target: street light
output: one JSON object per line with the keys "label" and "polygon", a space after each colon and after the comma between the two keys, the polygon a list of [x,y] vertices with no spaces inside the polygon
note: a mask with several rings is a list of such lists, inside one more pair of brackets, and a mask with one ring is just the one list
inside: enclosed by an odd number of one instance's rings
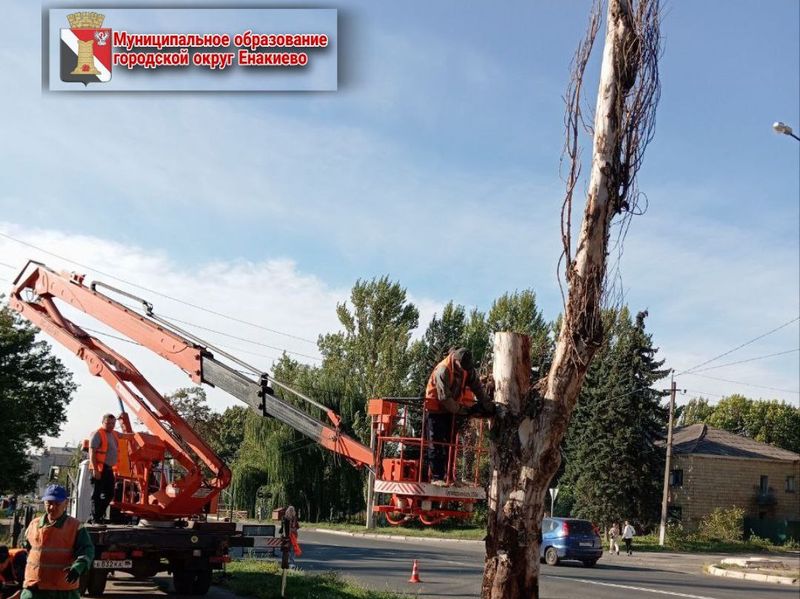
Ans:
{"label": "street light", "polygon": [[772,126],[775,132],[779,134],[783,134],[788,135],[794,138],[800,142],[800,137],[794,134],[791,127],[782,122],[775,122]]}

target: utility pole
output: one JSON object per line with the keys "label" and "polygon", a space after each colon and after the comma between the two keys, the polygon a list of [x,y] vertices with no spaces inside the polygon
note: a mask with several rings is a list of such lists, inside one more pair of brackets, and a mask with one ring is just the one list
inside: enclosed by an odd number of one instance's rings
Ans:
{"label": "utility pole", "polygon": [[669,483],[671,468],[673,425],[676,391],[676,384],[674,380],[674,369],[671,376],[670,398],[668,427],[665,468],[662,499],[662,504],[659,535],[659,545],[664,546],[665,542],[669,492]]}
{"label": "utility pole", "polygon": [[[374,497],[375,477],[374,470],[370,470],[368,476],[366,516],[366,529],[375,529],[375,520],[373,508],[374,506]],[[372,421],[371,426],[370,445],[373,455],[375,454],[376,435],[376,431],[374,419],[371,418]]]}

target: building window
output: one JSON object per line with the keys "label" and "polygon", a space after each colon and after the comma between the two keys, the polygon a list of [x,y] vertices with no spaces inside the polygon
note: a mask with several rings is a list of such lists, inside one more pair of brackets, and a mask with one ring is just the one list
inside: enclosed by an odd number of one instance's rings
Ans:
{"label": "building window", "polygon": [[760,477],[759,492],[763,494],[769,493],[768,492],[769,488],[768,483],[769,483],[769,479],[767,475],[761,475]]}
{"label": "building window", "polygon": [[673,487],[681,487],[683,484],[683,469],[673,469],[670,473],[669,485]]}
{"label": "building window", "polygon": [[667,518],[668,523],[677,523],[681,522],[682,518],[682,507],[674,505],[668,505]]}
{"label": "building window", "polygon": [[787,476],[786,479],[785,491],[791,493],[795,493],[797,490],[797,482],[795,476]]}

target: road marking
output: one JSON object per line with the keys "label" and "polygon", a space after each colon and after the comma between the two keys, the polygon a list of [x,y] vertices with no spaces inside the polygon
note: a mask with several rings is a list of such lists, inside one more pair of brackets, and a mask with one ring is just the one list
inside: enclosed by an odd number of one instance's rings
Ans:
{"label": "road marking", "polygon": [[695,595],[640,587],[612,583],[608,583],[591,580],[549,575],[543,575],[543,577],[558,579],[566,581],[571,581],[597,585],[645,592],[686,598],[691,599],[716,599],[712,597]]}
{"label": "road marking", "polygon": [[435,560],[440,561],[447,564],[465,567],[474,568],[480,566],[483,570],[483,564],[478,564],[474,562],[470,563],[461,562],[448,560]]}

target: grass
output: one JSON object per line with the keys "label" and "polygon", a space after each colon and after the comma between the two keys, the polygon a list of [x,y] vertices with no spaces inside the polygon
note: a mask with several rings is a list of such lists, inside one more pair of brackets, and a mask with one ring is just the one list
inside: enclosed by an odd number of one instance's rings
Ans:
{"label": "grass", "polygon": [[682,552],[711,553],[784,553],[791,548],[775,545],[761,539],[756,542],[742,541],[723,541],[704,539],[693,536],[686,535],[686,538],[674,539],[668,538],[664,547],[660,546],[658,542],[658,535],[653,534],[635,537],[633,542],[635,551],[658,552],[671,552],[675,551]]}
{"label": "grass", "polygon": [[[371,591],[354,584],[334,573],[315,575],[305,573],[300,570],[290,570],[287,575],[286,596],[295,599],[402,599],[408,596],[389,592]],[[255,597],[259,599],[272,599],[281,597],[281,581],[282,573],[277,562],[270,562],[251,560],[244,560],[229,563],[226,570],[231,576],[222,582],[221,586],[230,590],[238,595]]]}
{"label": "grass", "polygon": [[316,528],[356,533],[364,533],[413,537],[474,540],[483,540],[486,534],[486,528],[464,523],[445,523],[435,526],[426,526],[416,523],[405,526],[384,526],[378,525],[374,530],[367,530],[363,524],[319,522],[320,523],[304,523],[304,527],[311,529]]}

